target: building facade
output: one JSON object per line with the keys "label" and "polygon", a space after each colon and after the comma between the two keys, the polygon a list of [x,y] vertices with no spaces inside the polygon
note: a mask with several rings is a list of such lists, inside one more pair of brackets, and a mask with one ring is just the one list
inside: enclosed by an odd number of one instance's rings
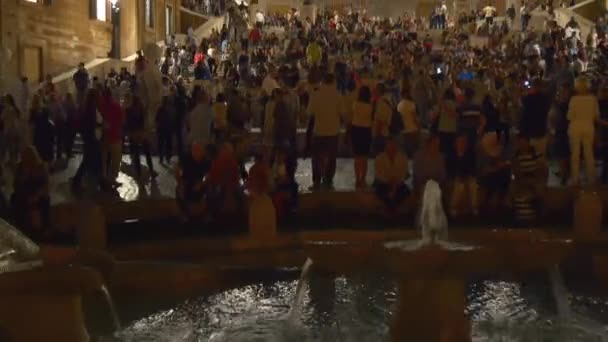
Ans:
{"label": "building facade", "polygon": [[133,54],[148,43],[160,41],[180,27],[181,0],[0,0],[0,41],[2,48],[0,52],[2,63],[0,71],[4,85],[25,75],[33,84],[40,81],[47,75],[56,75],[74,68],[80,62],[88,62],[97,58],[124,58]]}

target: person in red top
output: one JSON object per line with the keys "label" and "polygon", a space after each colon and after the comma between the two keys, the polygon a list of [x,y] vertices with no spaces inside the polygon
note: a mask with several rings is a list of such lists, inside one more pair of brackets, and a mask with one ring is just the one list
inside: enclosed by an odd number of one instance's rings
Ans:
{"label": "person in red top", "polygon": [[261,33],[259,28],[258,27],[254,27],[250,32],[249,36],[249,40],[251,41],[253,47],[256,48],[261,40]]}
{"label": "person in red top", "polygon": [[217,155],[212,162],[209,173],[205,179],[204,185],[208,190],[208,207],[212,213],[217,213],[222,209],[226,210],[232,207],[230,204],[234,204],[238,205],[242,196],[240,189],[240,170],[238,162],[234,154],[232,145],[228,144],[221,145]]}
{"label": "person in red top", "polygon": [[125,114],[119,103],[113,98],[111,89],[105,88],[99,104],[99,111],[103,119],[102,148],[102,173],[109,185],[113,186],[117,185],[116,180],[120,168],[120,164],[122,157],[122,148],[123,128],[125,120]]}
{"label": "person in red top", "polygon": [[194,64],[196,65],[200,62],[204,62],[205,55],[201,48],[198,48],[197,51],[194,56]]}

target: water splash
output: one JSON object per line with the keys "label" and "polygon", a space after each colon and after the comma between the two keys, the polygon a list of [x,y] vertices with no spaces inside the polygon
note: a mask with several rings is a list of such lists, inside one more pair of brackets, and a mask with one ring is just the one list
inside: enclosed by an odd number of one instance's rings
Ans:
{"label": "water splash", "polygon": [[21,271],[38,267],[42,265],[42,261],[39,256],[39,248],[36,244],[14,227],[4,220],[0,218],[0,273]]}
{"label": "water splash", "polygon": [[429,180],[426,184],[424,190],[421,207],[418,219],[418,225],[421,230],[422,243],[426,244],[433,244],[439,241],[446,241],[448,233],[447,218],[442,206],[441,191],[439,184],[433,180]]}
{"label": "water splash", "polygon": [[288,321],[292,322],[298,319],[299,314],[303,301],[306,287],[307,283],[307,278],[313,264],[313,260],[311,258],[307,258],[307,259],[302,267],[302,271],[297,285],[293,303],[290,310],[288,314]]}
{"label": "water splash", "polygon": [[569,299],[570,295],[564,281],[558,265],[555,265],[549,269],[549,279],[556,304],[559,322],[563,329],[572,333],[578,332],[587,335],[595,335],[599,341],[608,341],[604,326],[600,323],[596,321],[586,317],[572,313]]}
{"label": "water splash", "polygon": [[385,248],[390,249],[399,249],[403,251],[415,251],[425,246],[432,245],[436,245],[446,250],[457,251],[471,251],[478,247],[448,241],[448,226],[447,217],[443,208],[441,196],[442,192],[438,183],[433,180],[428,180],[425,186],[422,200],[422,204],[418,216],[417,225],[421,231],[421,238],[417,240],[393,241],[385,243]]}
{"label": "water splash", "polygon": [[105,285],[101,286],[100,290],[104,297],[109,308],[112,319],[113,326],[114,330],[114,332],[119,332],[122,330],[118,313],[115,306],[113,299],[109,291]]}
{"label": "water splash", "polygon": [[559,269],[559,265],[555,265],[549,268],[548,272],[549,280],[551,284],[553,295],[555,299],[557,308],[558,316],[560,320],[563,324],[568,324],[571,320],[571,313],[569,299],[568,300],[569,295],[564,283],[563,278]]}

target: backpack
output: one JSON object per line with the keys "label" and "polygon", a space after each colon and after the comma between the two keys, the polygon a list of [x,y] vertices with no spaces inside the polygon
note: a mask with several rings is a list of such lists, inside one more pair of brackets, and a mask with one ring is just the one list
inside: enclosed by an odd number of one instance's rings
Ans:
{"label": "backpack", "polygon": [[390,107],[392,111],[391,120],[389,126],[389,134],[392,135],[396,135],[400,134],[403,130],[404,128],[404,124],[401,115],[397,110],[397,106],[394,105],[389,101],[385,99],[384,100]]}
{"label": "backpack", "polygon": [[[389,124],[388,130],[390,135],[397,135],[401,133],[404,128],[403,120],[400,114],[397,110],[395,105],[394,105],[387,99],[383,97],[381,100],[385,102],[391,109],[391,118]],[[372,105],[372,117],[375,117],[377,106],[377,102]]]}

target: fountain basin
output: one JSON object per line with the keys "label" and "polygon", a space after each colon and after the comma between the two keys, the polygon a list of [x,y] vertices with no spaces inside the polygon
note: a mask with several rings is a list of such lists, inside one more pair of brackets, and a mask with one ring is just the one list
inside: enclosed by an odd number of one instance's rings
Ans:
{"label": "fountain basin", "polygon": [[2,305],[0,313],[0,339],[13,342],[50,341],[80,342],[89,340],[82,308],[82,300],[84,295],[103,289],[103,278],[96,272],[90,269],[73,267],[53,268],[43,268],[7,273],[0,275],[0,301]]}
{"label": "fountain basin", "polygon": [[559,264],[562,259],[574,252],[575,246],[568,240],[545,240],[536,242],[527,242],[517,241],[488,244],[481,247],[472,245],[467,249],[460,249],[450,250],[437,245],[422,246],[418,249],[412,249],[386,248],[384,244],[357,244],[313,242],[309,243],[304,246],[305,253],[315,260],[315,268],[328,272],[341,273],[352,273],[376,271],[398,275],[425,278],[439,276],[467,277],[473,275],[499,272],[504,273],[519,273],[537,270],[555,264]]}

